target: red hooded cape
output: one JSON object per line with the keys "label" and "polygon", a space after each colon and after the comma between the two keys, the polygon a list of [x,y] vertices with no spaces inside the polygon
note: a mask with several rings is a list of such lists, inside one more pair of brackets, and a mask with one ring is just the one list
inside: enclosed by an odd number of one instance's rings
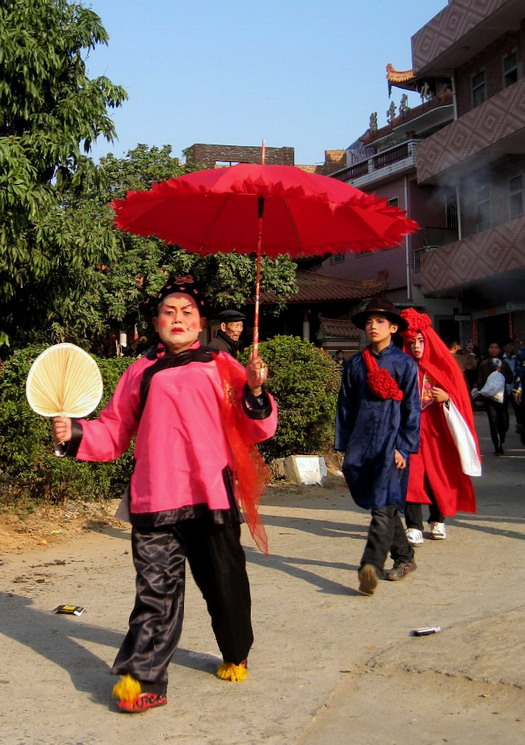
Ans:
{"label": "red hooded cape", "polygon": [[[460,457],[447,425],[442,404],[434,402],[421,411],[421,436],[419,452],[410,456],[410,467],[407,497],[408,502],[431,503],[425,484],[426,478],[439,507],[442,516],[454,516],[458,511],[475,513],[476,501],[471,479],[461,469]],[[419,313],[413,307],[400,312],[409,325],[404,335],[404,351],[411,355],[410,345],[418,331],[422,334],[425,342],[423,356],[418,362],[420,390],[424,374],[430,377],[436,386],[446,391],[467,425],[474,439],[479,457],[479,447],[470,398],[462,372],[450,351],[431,326],[431,320],[428,315]]]}

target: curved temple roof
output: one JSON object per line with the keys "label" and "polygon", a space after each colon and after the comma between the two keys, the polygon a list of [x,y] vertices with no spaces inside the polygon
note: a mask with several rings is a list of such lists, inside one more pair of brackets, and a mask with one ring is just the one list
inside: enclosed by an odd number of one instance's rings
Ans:
{"label": "curved temple roof", "polygon": [[386,76],[389,83],[395,85],[395,84],[404,83],[410,82],[415,80],[415,75],[413,70],[399,71],[395,70],[391,63],[386,64],[386,69],[387,73]]}

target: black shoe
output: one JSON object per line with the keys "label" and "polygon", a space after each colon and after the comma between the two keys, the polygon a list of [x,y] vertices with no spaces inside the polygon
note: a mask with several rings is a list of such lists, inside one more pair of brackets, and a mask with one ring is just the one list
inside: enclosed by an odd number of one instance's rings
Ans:
{"label": "black shoe", "polygon": [[377,586],[379,578],[379,574],[375,566],[371,564],[365,564],[358,570],[359,587],[359,591],[367,595],[373,595]]}
{"label": "black shoe", "polygon": [[399,581],[405,578],[406,575],[414,571],[417,567],[415,561],[408,561],[396,560],[393,566],[390,570],[386,572],[385,578],[390,581]]}

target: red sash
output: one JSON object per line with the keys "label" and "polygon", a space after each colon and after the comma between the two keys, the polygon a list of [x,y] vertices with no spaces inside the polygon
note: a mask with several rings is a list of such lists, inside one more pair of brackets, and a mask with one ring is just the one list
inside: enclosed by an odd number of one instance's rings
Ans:
{"label": "red sash", "polygon": [[398,386],[396,381],[386,369],[380,368],[374,356],[368,347],[363,350],[362,355],[368,373],[367,378],[368,386],[370,390],[376,397],[384,399],[391,399],[401,401],[404,396],[403,392]]}

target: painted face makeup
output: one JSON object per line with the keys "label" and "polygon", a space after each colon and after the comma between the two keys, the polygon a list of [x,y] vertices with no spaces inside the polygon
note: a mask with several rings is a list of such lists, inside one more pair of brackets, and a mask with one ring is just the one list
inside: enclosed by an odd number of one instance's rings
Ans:
{"label": "painted face makeup", "polygon": [[161,341],[171,353],[178,353],[184,351],[193,345],[196,341],[205,324],[205,319],[201,318],[199,310],[193,298],[185,293],[174,293],[164,298],[159,308],[158,314],[154,321],[154,327]]}

